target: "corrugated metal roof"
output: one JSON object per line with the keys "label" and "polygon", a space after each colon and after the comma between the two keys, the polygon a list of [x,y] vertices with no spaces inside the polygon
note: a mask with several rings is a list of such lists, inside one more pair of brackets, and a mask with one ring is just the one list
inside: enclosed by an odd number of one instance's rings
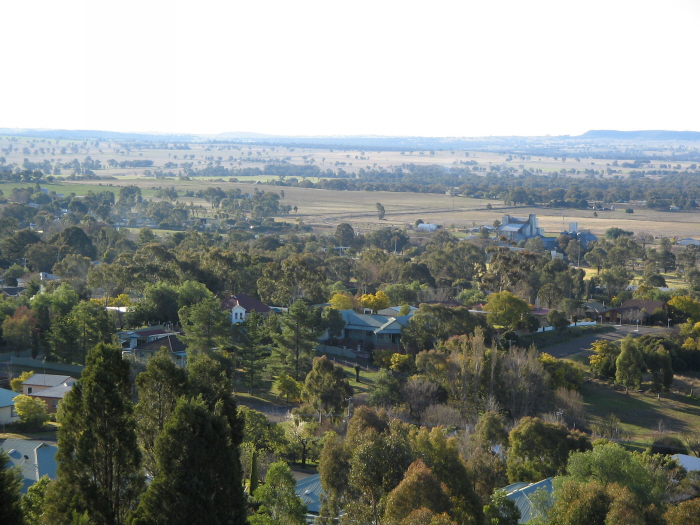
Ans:
{"label": "corrugated metal roof", "polygon": [[297,482],[295,489],[296,495],[306,504],[308,513],[318,514],[320,511],[321,502],[320,501],[320,496],[322,492],[320,478],[320,474],[315,474]]}
{"label": "corrugated metal roof", "polygon": [[47,374],[35,374],[24,381],[22,385],[37,386],[45,386],[54,387],[66,382],[72,383],[76,380],[70,376]]}
{"label": "corrugated metal roof", "polygon": [[528,484],[524,487],[517,488],[508,493],[508,489],[515,486],[520,485],[520,482],[506,487],[507,497],[513,501],[520,511],[521,515],[519,523],[526,523],[536,516],[533,515],[534,511],[532,507],[533,503],[531,498],[536,491],[540,490],[544,490],[551,495],[553,490],[552,483],[552,478],[548,478],[539,482]]}
{"label": "corrugated metal roof", "polygon": [[10,390],[0,388],[0,407],[6,407],[14,405],[14,398],[20,394]]}
{"label": "corrugated metal roof", "polygon": [[63,399],[66,393],[72,389],[72,385],[67,385],[61,384],[56,386],[28,394],[33,397],[55,398],[59,399]]}
{"label": "corrugated metal roof", "polygon": [[499,232],[503,231],[508,232],[518,232],[522,230],[525,225],[523,224],[517,225],[510,224],[499,227],[498,230]]}
{"label": "corrugated metal roof", "polygon": [[26,493],[28,488],[45,475],[52,479],[56,479],[56,472],[57,466],[54,457],[57,451],[57,446],[34,440],[14,439],[7,439],[0,447],[3,451],[8,453],[13,466],[19,467],[23,477],[23,485],[22,492]]}

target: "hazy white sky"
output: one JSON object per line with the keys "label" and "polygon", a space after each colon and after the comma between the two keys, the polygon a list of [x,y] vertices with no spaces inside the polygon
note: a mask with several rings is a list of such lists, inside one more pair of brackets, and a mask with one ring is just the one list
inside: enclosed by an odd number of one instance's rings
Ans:
{"label": "hazy white sky", "polygon": [[577,0],[347,1],[245,1],[67,0],[3,1],[0,5],[0,127],[18,127],[209,133],[240,131],[296,135],[360,134],[450,136],[578,134],[590,129],[655,129],[700,130],[700,104],[698,100],[698,29],[700,22],[700,0]]}

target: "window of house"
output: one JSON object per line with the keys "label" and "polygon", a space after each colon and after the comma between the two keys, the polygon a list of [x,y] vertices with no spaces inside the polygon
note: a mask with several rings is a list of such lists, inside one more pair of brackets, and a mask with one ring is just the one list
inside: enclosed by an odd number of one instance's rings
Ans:
{"label": "window of house", "polygon": [[28,394],[31,394],[33,392],[33,388],[32,387],[28,387],[27,390]]}
{"label": "window of house", "polygon": [[56,409],[58,408],[59,400],[55,399],[52,402],[53,408]]}
{"label": "window of house", "polygon": [[11,406],[11,417],[18,417],[17,412],[16,414],[15,407],[13,406]]}

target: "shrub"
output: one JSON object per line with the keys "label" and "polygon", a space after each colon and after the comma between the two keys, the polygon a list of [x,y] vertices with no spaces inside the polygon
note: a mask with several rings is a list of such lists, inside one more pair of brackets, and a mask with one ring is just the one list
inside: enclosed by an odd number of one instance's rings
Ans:
{"label": "shrub", "polygon": [[662,436],[655,440],[648,449],[650,453],[655,454],[673,455],[674,454],[688,454],[688,450],[685,444],[680,438],[673,436]]}

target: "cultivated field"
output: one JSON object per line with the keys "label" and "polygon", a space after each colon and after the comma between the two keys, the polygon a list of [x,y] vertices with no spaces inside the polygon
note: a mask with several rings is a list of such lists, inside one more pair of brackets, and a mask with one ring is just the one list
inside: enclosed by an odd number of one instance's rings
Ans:
{"label": "cultivated field", "polygon": [[[700,234],[700,212],[658,212],[630,204],[618,205],[616,211],[597,211],[597,218],[591,210],[581,210],[526,207],[505,207],[501,201],[430,194],[335,191],[285,187],[281,188],[264,185],[272,176],[239,177],[240,182],[200,177],[190,181],[173,178],[157,179],[145,173],[157,170],[171,171],[177,175],[183,171],[179,168],[164,168],[166,163],[191,162],[196,169],[220,159],[221,166],[228,168],[265,168],[264,160],[286,161],[292,164],[313,164],[324,170],[356,172],[361,168],[391,168],[410,163],[448,167],[467,161],[476,161],[479,167],[488,168],[492,164],[505,164],[549,173],[563,169],[605,169],[613,161],[602,159],[561,160],[550,157],[513,157],[507,154],[469,152],[454,150],[413,152],[296,148],[244,145],[190,144],[188,150],[166,149],[153,149],[114,142],[96,143],[0,137],[0,148],[6,164],[16,163],[20,167],[26,158],[33,163],[82,161],[88,156],[106,166],[109,160],[153,160],[152,168],[99,169],[95,175],[116,179],[74,182],[62,181],[42,186],[60,193],[82,195],[88,191],[133,184],[141,187],[144,198],[154,198],[158,188],[172,186],[181,191],[197,190],[212,186],[224,188],[239,187],[244,193],[255,190],[285,191],[284,203],[299,207],[297,214],[280,220],[293,220],[297,217],[320,231],[332,229],[341,222],[347,222],[360,231],[390,226],[407,227],[414,224],[417,219],[459,229],[491,224],[507,213],[518,216],[536,213],[542,227],[549,233],[555,234],[567,228],[569,222],[578,222],[579,227],[600,234],[612,226],[659,236],[692,237]],[[384,220],[378,221],[375,209],[376,202],[382,203],[387,211]],[[0,183],[0,189],[7,195],[14,187],[28,184]],[[207,205],[202,199],[180,197],[183,202]],[[62,169],[61,178],[71,174],[69,169]],[[634,208],[634,214],[624,214],[624,208]],[[629,169],[615,167],[624,175]],[[680,163],[682,170],[691,163]]]}

